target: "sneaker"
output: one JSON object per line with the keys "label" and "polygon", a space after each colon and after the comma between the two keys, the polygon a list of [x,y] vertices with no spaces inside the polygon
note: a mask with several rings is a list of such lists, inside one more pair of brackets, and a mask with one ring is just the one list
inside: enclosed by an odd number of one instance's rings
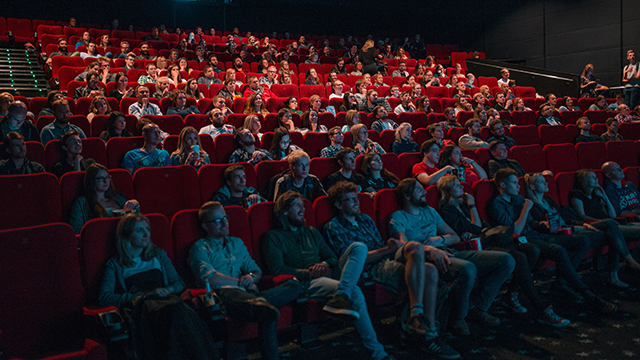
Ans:
{"label": "sneaker", "polygon": [[465,319],[459,319],[454,321],[449,325],[449,329],[454,335],[461,336],[468,336],[470,335],[470,331],[466,322]]}
{"label": "sneaker", "polygon": [[521,305],[519,301],[517,296],[517,292],[511,292],[502,297],[502,302],[501,300],[502,305],[510,309],[514,312],[520,314],[527,313],[527,309]]}
{"label": "sneaker", "polygon": [[334,296],[329,300],[323,308],[323,310],[336,315],[343,315],[357,319],[360,317],[359,313],[353,309],[351,300],[350,300],[344,295],[340,294]]}
{"label": "sneaker", "polygon": [[442,359],[458,359],[462,356],[447,344],[439,337],[435,337],[429,340],[425,340],[421,345],[421,349],[426,352],[432,355]]}
{"label": "sneaker", "polygon": [[617,311],[617,307],[614,303],[608,302],[596,296],[592,298],[587,300],[587,303],[595,310],[603,314],[612,314],[616,312]]}
{"label": "sneaker", "polygon": [[540,323],[550,325],[559,328],[564,327],[570,324],[570,320],[562,318],[554,313],[551,306],[549,306],[544,310],[540,316],[537,320]]}
{"label": "sneaker", "polygon": [[245,304],[243,308],[245,312],[244,316],[246,316],[253,321],[262,322],[270,322],[277,321],[280,314],[277,308],[276,308],[267,301],[261,298],[252,298],[254,299],[245,300],[244,303]]}
{"label": "sneaker", "polygon": [[417,334],[424,336],[430,329],[426,322],[424,315],[416,315],[411,317],[407,322],[402,324],[402,328],[408,335]]}
{"label": "sneaker", "polygon": [[469,317],[474,320],[484,325],[491,326],[497,326],[501,323],[500,319],[489,314],[488,312],[482,311],[476,308],[474,308],[469,311]]}

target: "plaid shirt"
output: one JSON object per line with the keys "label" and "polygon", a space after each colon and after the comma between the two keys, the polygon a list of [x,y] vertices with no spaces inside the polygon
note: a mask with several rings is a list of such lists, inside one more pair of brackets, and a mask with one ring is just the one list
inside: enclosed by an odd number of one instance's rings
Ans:
{"label": "plaid shirt", "polygon": [[320,156],[324,158],[331,157],[335,157],[337,153],[341,148],[339,148],[334,145],[331,145],[324,148],[320,151]]}
{"label": "plaid shirt", "polygon": [[328,244],[337,255],[341,256],[344,252],[352,243],[357,241],[365,244],[370,251],[386,247],[374,222],[367,214],[359,214],[356,219],[356,223],[352,223],[342,216],[336,216],[324,226],[324,234]]}
{"label": "plaid shirt", "polygon": [[[259,162],[253,161],[253,153],[247,152],[243,146],[234,151],[230,158],[229,164],[230,163],[248,162],[255,166]],[[266,156],[261,160],[274,160],[271,156],[268,151],[259,148],[255,148],[255,151],[263,153]]]}

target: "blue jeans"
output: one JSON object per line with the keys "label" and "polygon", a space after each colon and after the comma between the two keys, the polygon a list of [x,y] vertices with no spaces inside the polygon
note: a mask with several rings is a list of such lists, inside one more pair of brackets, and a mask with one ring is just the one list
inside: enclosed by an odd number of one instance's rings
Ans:
{"label": "blue jeans", "polygon": [[[289,303],[297,298],[302,292],[302,285],[297,281],[289,281],[257,294],[252,293],[239,289],[218,289],[216,292],[228,311],[230,316],[241,318],[246,314],[238,313],[244,311],[245,307],[239,305],[243,302],[260,296],[265,299],[274,307],[279,308]],[[270,322],[258,322],[258,334],[261,347],[262,359],[274,360],[279,359],[277,332],[277,320]]]}
{"label": "blue jeans", "polygon": [[311,280],[308,288],[308,292],[311,297],[325,300],[336,294],[342,294],[347,296],[352,302],[353,309],[360,314],[359,319],[355,321],[355,325],[362,339],[364,346],[372,351],[371,359],[382,359],[387,356],[383,346],[379,343],[368,313],[365,299],[363,294],[357,283],[362,273],[365,262],[368,255],[368,249],[363,243],[357,242],[353,242],[345,251],[339,260],[339,272],[334,270],[334,277],[338,277],[339,280],[323,277]]}
{"label": "blue jeans", "polygon": [[[467,250],[456,252],[454,257],[450,258],[451,262],[449,269],[454,277],[454,289],[452,293],[453,303],[451,316],[455,319],[464,319],[467,315],[470,304],[482,311],[487,311],[498,293],[503,283],[509,278],[515,267],[515,261],[512,256],[507,253],[498,251],[481,251]],[[478,278],[478,285],[474,291],[476,278]]]}

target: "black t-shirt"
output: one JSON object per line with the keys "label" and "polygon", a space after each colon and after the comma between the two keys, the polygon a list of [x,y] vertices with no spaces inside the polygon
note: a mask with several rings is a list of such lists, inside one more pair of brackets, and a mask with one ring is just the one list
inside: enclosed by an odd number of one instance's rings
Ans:
{"label": "black t-shirt", "polygon": [[340,171],[338,171],[326,177],[324,181],[324,188],[328,191],[332,186],[341,181],[348,181],[354,183],[360,187],[358,192],[362,192],[368,185],[366,179],[360,174],[353,172],[352,173],[350,178],[345,178]]}
{"label": "black t-shirt", "polygon": [[574,139],[574,143],[587,142],[593,142],[597,141],[602,142],[603,140],[599,136],[595,135],[590,135],[586,136],[581,134]]}
{"label": "black t-shirt", "polygon": [[604,205],[604,201],[601,197],[594,193],[592,193],[591,198],[587,197],[582,191],[578,190],[572,190],[569,194],[569,200],[575,198],[583,202],[584,209],[584,213],[588,216],[598,219],[606,219],[610,217],[605,211]]}

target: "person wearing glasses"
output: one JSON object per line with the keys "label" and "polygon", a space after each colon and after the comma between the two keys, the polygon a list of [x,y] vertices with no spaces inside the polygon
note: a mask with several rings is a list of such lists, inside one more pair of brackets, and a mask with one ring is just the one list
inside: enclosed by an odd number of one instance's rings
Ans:
{"label": "person wearing glasses", "polygon": [[342,148],[342,144],[344,139],[344,135],[343,132],[339,126],[335,126],[330,129],[328,133],[329,139],[332,144],[324,148],[320,152],[320,156],[324,158],[331,157],[335,157]]}
{"label": "person wearing glasses", "polygon": [[95,163],[88,167],[84,176],[84,195],[77,198],[72,207],[69,220],[69,223],[73,228],[76,234],[80,233],[85,223],[92,219],[97,218],[110,217],[120,212],[139,212],[139,205],[138,201],[134,199],[128,200],[123,196],[117,192],[112,183],[112,180],[107,168],[101,164]]}
{"label": "person wearing glasses", "polygon": [[344,89],[344,84],[341,80],[337,80],[330,85],[332,85],[333,93],[329,96],[329,100],[336,98],[342,99],[344,98],[343,87]]}
{"label": "person wearing glasses", "polygon": [[273,84],[277,84],[279,83],[277,79],[278,78],[278,74],[277,70],[275,66],[269,66],[267,69],[267,75],[266,77],[264,76],[259,79],[259,84],[268,86],[270,88]]}

